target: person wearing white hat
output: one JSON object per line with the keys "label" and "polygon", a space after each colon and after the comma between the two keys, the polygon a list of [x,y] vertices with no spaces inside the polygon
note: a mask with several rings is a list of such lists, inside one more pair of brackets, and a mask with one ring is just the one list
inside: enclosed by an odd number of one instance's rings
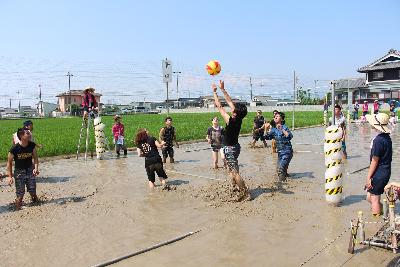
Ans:
{"label": "person wearing white hat", "polygon": [[94,95],[94,93],[95,89],[91,87],[88,87],[83,90],[83,92],[84,94],[82,98],[83,116],[85,118],[87,118],[88,114],[92,111],[98,111],[98,104]]}
{"label": "person wearing white hat", "polygon": [[390,136],[390,131],[388,127],[389,121],[389,115],[382,113],[371,115],[366,115],[366,119],[377,133],[376,137],[374,137],[371,143],[370,164],[366,180],[365,190],[367,191],[367,199],[370,204],[371,202],[371,209],[374,216],[380,216],[381,212],[380,195],[383,194],[385,186],[388,184],[391,174],[392,150],[392,142]]}

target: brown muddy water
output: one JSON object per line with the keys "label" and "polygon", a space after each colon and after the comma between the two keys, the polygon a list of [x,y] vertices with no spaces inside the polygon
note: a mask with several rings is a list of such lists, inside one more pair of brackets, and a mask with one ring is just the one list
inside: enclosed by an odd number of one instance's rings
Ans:
{"label": "brown muddy water", "polygon": [[[305,266],[385,266],[395,257],[392,253],[378,249],[356,246],[356,255],[347,254],[349,232],[345,233],[324,250],[312,258],[315,254],[349,227],[350,220],[356,217],[357,211],[362,210],[368,220],[373,221],[363,189],[367,171],[362,171],[352,175],[345,175],[344,186],[344,201],[340,207],[331,207],[325,203],[324,187],[323,128],[311,128],[295,131],[293,143],[295,154],[289,169],[291,179],[281,188],[277,188],[274,183],[275,178],[276,156],[267,148],[248,149],[249,137],[241,138],[242,152],[239,158],[242,174],[250,188],[253,200],[237,204],[225,171],[211,169],[211,152],[205,143],[187,144],[176,150],[176,165],[166,164],[171,190],[163,191],[159,187],[151,192],[148,188],[143,159],[130,152],[127,158],[116,159],[112,156],[102,161],[90,160],[86,163],[82,160],[62,159],[46,162],[41,165],[41,174],[38,178],[38,194],[43,202],[38,206],[30,206],[27,196],[23,211],[14,212],[11,205],[15,192],[14,187],[7,187],[3,181],[0,187],[0,234],[1,266],[90,266],[149,247],[158,243],[195,231],[199,232],[177,242],[119,262],[115,266],[299,266],[306,261]],[[351,125],[347,144],[349,157],[345,172],[350,172],[368,165],[371,130],[367,125]],[[396,130],[392,135],[394,152],[392,181],[399,181],[399,136]],[[379,225],[367,225],[368,235],[376,232]]]}

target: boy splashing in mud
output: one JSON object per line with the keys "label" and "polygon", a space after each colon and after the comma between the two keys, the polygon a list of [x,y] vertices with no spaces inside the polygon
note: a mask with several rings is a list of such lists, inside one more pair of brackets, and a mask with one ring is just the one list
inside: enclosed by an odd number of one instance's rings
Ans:
{"label": "boy splashing in mud", "polygon": [[233,115],[229,115],[222,106],[217,93],[217,86],[214,84],[212,84],[213,93],[215,105],[222,116],[226,124],[225,130],[223,136],[223,141],[224,145],[222,149],[223,157],[225,158],[232,181],[233,185],[238,187],[240,194],[238,201],[249,200],[251,197],[247,188],[242,178],[239,173],[239,168],[238,159],[240,152],[240,146],[238,139],[242,123],[243,118],[247,115],[247,108],[245,105],[236,103],[235,105],[227,92],[224,87],[224,82],[220,80],[219,87],[224,96],[227,103],[231,109]]}
{"label": "boy splashing in mud", "polygon": [[[36,194],[36,177],[39,173],[39,163],[36,150],[36,144],[30,141],[31,139],[31,135],[29,130],[23,128],[19,128],[17,132],[18,138],[20,141],[11,148],[8,154],[8,160],[7,164],[8,174],[8,183],[10,186],[13,182],[13,176],[15,179],[16,195],[15,206],[16,210],[21,209],[25,192],[25,186],[30,194],[33,203],[38,202],[38,198]],[[14,174],[12,171],[13,161],[15,161],[15,165]]]}

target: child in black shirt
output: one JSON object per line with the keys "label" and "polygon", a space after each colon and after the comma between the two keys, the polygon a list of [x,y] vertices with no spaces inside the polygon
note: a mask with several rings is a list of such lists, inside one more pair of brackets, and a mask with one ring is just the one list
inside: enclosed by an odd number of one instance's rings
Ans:
{"label": "child in black shirt", "polygon": [[[21,209],[22,205],[23,197],[25,193],[25,186],[29,193],[33,203],[38,202],[38,198],[36,192],[36,181],[35,177],[39,174],[39,163],[36,150],[36,144],[30,141],[31,136],[29,130],[23,128],[19,128],[17,132],[17,136],[20,141],[11,148],[8,154],[8,159],[7,166],[9,178],[8,182],[10,186],[13,182],[13,176],[15,180],[16,194],[15,206],[16,210]],[[12,170],[13,165],[13,161],[15,162],[14,174]]]}

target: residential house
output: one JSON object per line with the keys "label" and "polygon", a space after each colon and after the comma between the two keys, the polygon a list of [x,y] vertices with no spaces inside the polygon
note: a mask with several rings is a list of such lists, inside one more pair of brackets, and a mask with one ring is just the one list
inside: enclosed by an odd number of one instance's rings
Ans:
{"label": "residential house", "polygon": [[370,103],[377,99],[381,102],[387,102],[392,99],[399,100],[400,94],[400,51],[393,49],[391,49],[383,56],[369,64],[358,69],[357,72],[365,74],[365,78],[358,78],[342,79],[337,82],[335,93],[337,99],[341,102],[346,101],[350,104],[356,101],[360,102],[367,101]]}
{"label": "residential house", "polygon": [[[58,95],[57,94],[58,100],[58,107],[60,112],[64,113],[68,111],[69,111],[69,106],[72,105],[76,105],[80,107],[81,107],[82,104],[83,90],[70,90],[72,91],[67,91]],[[97,103],[100,103],[101,94],[95,92],[94,95],[96,99]]]}

